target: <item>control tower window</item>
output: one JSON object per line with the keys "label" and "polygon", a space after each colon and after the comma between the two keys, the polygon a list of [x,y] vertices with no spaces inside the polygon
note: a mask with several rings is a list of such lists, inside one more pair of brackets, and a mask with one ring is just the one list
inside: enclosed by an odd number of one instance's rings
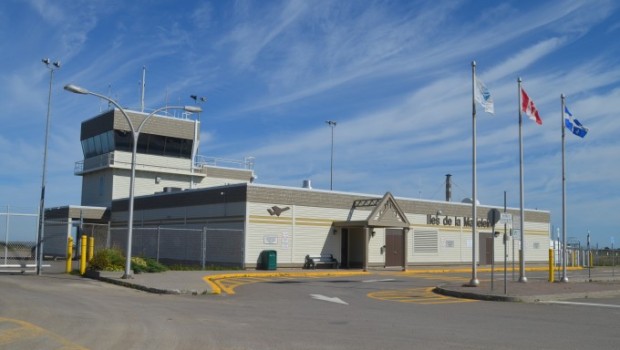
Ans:
{"label": "control tower window", "polygon": [[[139,137],[137,148],[137,153],[183,158],[187,159],[191,158],[192,144],[192,140],[156,135],[141,133]],[[84,158],[89,158],[108,153],[115,150],[128,152],[132,152],[132,139],[131,132],[119,130],[113,130],[97,135],[81,141],[83,150]]]}

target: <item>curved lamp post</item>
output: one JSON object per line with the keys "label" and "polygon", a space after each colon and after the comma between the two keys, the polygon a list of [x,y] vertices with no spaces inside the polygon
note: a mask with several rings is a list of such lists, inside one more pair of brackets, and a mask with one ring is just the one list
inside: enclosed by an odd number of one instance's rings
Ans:
{"label": "curved lamp post", "polygon": [[134,205],[135,172],[136,164],[137,144],[140,132],[148,120],[157,113],[164,110],[173,109],[180,109],[192,113],[199,113],[203,110],[197,106],[167,106],[159,108],[150,113],[140,124],[136,130],[131,120],[123,108],[116,101],[111,98],[88,90],[72,84],[68,84],[63,88],[68,91],[79,94],[92,95],[106,100],[118,108],[125,118],[132,132],[132,151],[131,172],[130,183],[129,206],[128,231],[125,272],[122,278],[127,279],[132,278],[131,266],[132,244],[133,223]]}

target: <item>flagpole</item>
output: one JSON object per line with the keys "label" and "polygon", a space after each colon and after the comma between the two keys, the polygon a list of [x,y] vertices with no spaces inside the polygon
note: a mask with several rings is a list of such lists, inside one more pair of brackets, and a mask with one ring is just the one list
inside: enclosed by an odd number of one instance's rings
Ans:
{"label": "flagpole", "polygon": [[561,139],[562,161],[562,276],[559,282],[568,282],[567,272],[566,267],[567,259],[566,236],[566,199],[565,192],[566,188],[565,169],[565,129],[564,125],[565,115],[565,98],[564,94],[561,94]]}
{"label": "flagpole", "polygon": [[472,277],[468,286],[477,287],[480,283],[477,277],[476,262],[476,242],[477,220],[477,193],[476,184],[477,180],[476,175],[476,105],[475,100],[476,78],[475,74],[476,62],[472,61],[471,66],[472,64],[472,226]]}
{"label": "flagpole", "polygon": [[523,163],[523,152],[522,129],[522,90],[521,86],[522,80],[520,76],[517,81],[518,81],[518,100],[519,104],[518,108],[519,114],[519,159],[520,169],[519,167],[520,175],[520,216],[521,246],[519,251],[520,265],[520,272],[519,282],[527,283],[527,279],[525,275],[525,261],[524,257],[525,253],[525,237],[524,233],[525,229],[524,224],[524,204]]}

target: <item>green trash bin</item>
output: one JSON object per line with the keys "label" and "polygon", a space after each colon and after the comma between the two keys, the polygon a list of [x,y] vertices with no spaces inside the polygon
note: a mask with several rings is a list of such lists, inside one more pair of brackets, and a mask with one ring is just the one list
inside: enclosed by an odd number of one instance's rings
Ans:
{"label": "green trash bin", "polygon": [[266,270],[276,270],[277,268],[277,251],[273,250],[266,250],[261,252],[261,260],[260,258],[261,264],[261,269]]}

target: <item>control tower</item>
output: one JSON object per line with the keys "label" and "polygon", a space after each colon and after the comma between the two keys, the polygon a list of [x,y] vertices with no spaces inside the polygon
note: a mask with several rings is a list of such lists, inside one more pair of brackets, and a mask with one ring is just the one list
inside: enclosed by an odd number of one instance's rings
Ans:
{"label": "control tower", "polygon": [[[195,115],[186,112],[178,116],[156,115],[148,120],[140,133],[137,146],[136,163],[135,196],[148,195],[160,192],[172,192],[237,183],[252,182],[255,178],[253,170],[253,157],[238,161],[197,156],[200,132],[200,122]],[[81,123],[80,138],[84,159],[75,163],[74,175],[82,176],[82,189],[81,206],[110,207],[112,200],[128,197],[131,172],[132,146],[132,138],[130,126],[119,109],[111,109]],[[125,110],[134,125],[139,125],[149,113]]]}

